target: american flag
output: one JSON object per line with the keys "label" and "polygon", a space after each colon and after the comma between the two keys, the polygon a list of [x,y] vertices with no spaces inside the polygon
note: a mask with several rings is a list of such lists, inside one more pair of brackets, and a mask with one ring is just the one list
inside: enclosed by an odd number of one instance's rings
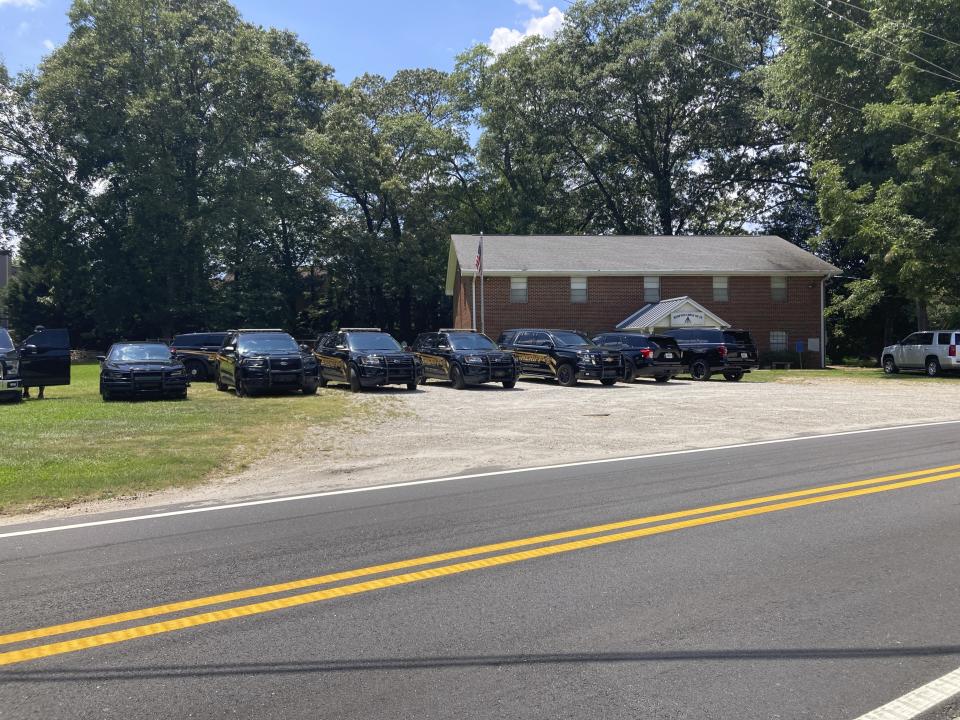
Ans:
{"label": "american flag", "polygon": [[475,264],[476,269],[478,272],[482,272],[483,264],[483,239],[482,234],[479,242]]}

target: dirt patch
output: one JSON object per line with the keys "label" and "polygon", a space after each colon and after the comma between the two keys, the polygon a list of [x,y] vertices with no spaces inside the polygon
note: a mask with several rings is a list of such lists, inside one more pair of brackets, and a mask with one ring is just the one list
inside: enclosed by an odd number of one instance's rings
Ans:
{"label": "dirt patch", "polygon": [[[205,504],[283,494],[362,486],[473,472],[732,444],[741,442],[890,425],[960,418],[960,378],[954,382],[866,382],[844,379],[802,378],[798,375],[774,383],[695,382],[681,379],[663,385],[647,381],[607,388],[591,382],[567,389],[545,381],[524,381],[511,391],[492,386],[456,391],[446,384],[432,382],[417,391],[383,390],[362,394],[356,400],[368,409],[361,422],[349,422],[336,433],[327,428],[307,428],[300,443],[286,443],[283,450],[259,460],[239,474],[185,490],[168,491],[40,513],[41,518],[172,503]],[[321,392],[337,393],[346,391],[332,387]]]}

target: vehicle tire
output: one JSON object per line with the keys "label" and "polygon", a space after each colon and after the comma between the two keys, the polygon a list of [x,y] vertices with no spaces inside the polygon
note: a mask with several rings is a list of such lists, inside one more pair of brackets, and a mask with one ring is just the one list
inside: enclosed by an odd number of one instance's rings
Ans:
{"label": "vehicle tire", "polygon": [[205,381],[209,379],[207,367],[203,364],[197,361],[188,361],[185,365],[188,380],[193,381]]}
{"label": "vehicle tire", "polygon": [[929,377],[937,377],[941,372],[941,367],[938,358],[934,357],[928,357],[925,365],[926,373]]}
{"label": "vehicle tire", "polygon": [[421,385],[425,385],[427,382],[427,376],[423,376],[419,378],[418,383]]}
{"label": "vehicle tire", "polygon": [[186,389],[181,392],[173,396],[174,399],[181,400],[186,400],[187,398],[187,391]]}
{"label": "vehicle tire", "polygon": [[315,395],[318,389],[318,385],[315,381],[310,383],[306,383],[302,388],[302,393],[305,395]]}
{"label": "vehicle tire", "polygon": [[689,372],[693,379],[699,381],[706,381],[710,379],[712,372],[709,365],[705,359],[697,359],[691,363]]}
{"label": "vehicle tire", "polygon": [[882,363],[884,373],[890,375],[899,373],[899,369],[894,360],[892,356],[885,356]]}
{"label": "vehicle tire", "polygon": [[105,390],[101,390],[100,395],[101,393],[102,400],[105,402],[109,402],[113,399],[112,396],[109,391]]}
{"label": "vehicle tire", "polygon": [[671,377],[668,373],[667,375],[656,375],[654,379],[658,383],[666,383],[670,381]]}
{"label": "vehicle tire", "polygon": [[220,372],[218,367],[216,372],[216,376],[215,381],[217,391],[224,392],[229,389],[227,385],[223,383]]}
{"label": "vehicle tire", "polygon": [[617,380],[616,378],[602,378],[600,381],[602,385],[607,386],[612,386],[616,384]]}
{"label": "vehicle tire", "polygon": [[462,370],[456,365],[452,365],[450,372],[450,378],[453,387],[458,390],[462,390],[466,388],[466,384],[464,380]]}
{"label": "vehicle tire", "polygon": [[508,381],[504,381],[502,382],[502,386],[506,389],[513,389],[516,385],[516,380],[512,380]]}
{"label": "vehicle tire", "polygon": [[357,393],[361,392],[362,388],[358,375],[354,367],[352,366],[348,366],[347,377],[351,393]]}
{"label": "vehicle tire", "polygon": [[740,381],[743,377],[744,373],[741,371],[725,371],[723,374],[725,380],[732,382],[736,382]]}
{"label": "vehicle tire", "polygon": [[633,362],[629,360],[624,360],[624,365],[623,382],[628,383],[633,383],[636,379],[636,368]]}
{"label": "vehicle tire", "polygon": [[322,371],[318,369],[318,374],[317,383],[319,387],[324,388],[327,386],[328,382],[324,377]]}
{"label": "vehicle tire", "polygon": [[236,396],[241,398],[247,395],[247,391],[243,384],[242,380],[236,376],[234,388]]}
{"label": "vehicle tire", "polygon": [[563,363],[558,366],[556,373],[558,382],[561,386],[570,387],[577,385],[577,381],[575,368],[569,363]]}
{"label": "vehicle tire", "polygon": [[406,387],[408,391],[416,391],[418,386],[418,382],[411,382],[406,384]]}

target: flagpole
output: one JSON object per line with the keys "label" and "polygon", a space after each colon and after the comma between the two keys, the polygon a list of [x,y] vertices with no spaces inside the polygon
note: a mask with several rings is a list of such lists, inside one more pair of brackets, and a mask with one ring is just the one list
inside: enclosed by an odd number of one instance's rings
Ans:
{"label": "flagpole", "polygon": [[480,237],[480,293],[481,313],[480,317],[481,323],[481,333],[485,333],[485,314],[484,291],[484,266],[485,264],[483,254],[483,233],[481,230]]}
{"label": "flagpole", "polygon": [[476,330],[477,326],[477,318],[476,295],[476,271],[471,278],[472,298],[471,306],[472,316],[472,323],[471,327]]}

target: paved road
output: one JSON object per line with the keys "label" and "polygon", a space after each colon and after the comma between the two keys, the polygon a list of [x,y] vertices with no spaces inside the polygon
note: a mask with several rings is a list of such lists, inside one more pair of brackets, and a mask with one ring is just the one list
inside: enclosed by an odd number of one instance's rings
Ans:
{"label": "paved road", "polygon": [[[0,699],[0,718],[705,718],[854,718],[960,665],[960,559],[960,448],[955,424],[502,475],[0,539],[0,634]],[[193,599],[198,602],[20,635],[13,634]],[[282,589],[264,586],[325,576]],[[246,589],[244,597],[209,597]],[[0,527],[0,535],[32,527]]]}

